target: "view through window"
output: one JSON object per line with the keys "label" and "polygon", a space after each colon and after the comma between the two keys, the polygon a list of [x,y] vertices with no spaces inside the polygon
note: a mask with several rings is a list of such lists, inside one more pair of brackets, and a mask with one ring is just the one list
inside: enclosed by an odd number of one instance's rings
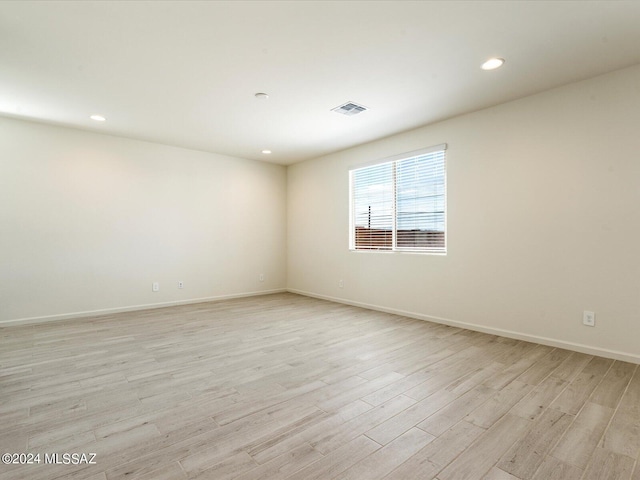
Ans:
{"label": "view through window", "polygon": [[446,145],[439,146],[408,153],[379,163],[350,171],[351,193],[351,218],[350,247],[355,250],[412,251],[440,253],[446,253]]}

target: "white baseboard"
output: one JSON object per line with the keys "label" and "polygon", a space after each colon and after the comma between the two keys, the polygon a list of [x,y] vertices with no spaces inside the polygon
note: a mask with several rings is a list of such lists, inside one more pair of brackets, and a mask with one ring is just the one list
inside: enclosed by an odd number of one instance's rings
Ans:
{"label": "white baseboard", "polygon": [[109,315],[119,313],[152,309],[166,307],[226,300],[237,298],[256,296],[286,292],[286,289],[275,289],[273,290],[267,290],[215,296],[149,304],[137,305],[68,313],[44,316],[23,318],[0,321],[0,327],[22,325],[65,320],[84,317],[89,317]]}
{"label": "white baseboard", "polygon": [[548,346],[561,348],[587,354],[599,356],[632,363],[640,364],[640,355],[617,351],[549,338],[496,328],[490,327],[444,318],[426,315],[408,311],[353,301],[346,299],[324,295],[288,288],[288,292],[335,302],[407,317],[466,329],[499,336],[536,343]]}

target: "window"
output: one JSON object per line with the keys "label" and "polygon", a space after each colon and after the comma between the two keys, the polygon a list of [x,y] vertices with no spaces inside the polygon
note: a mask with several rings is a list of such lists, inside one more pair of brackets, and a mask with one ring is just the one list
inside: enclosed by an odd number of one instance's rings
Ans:
{"label": "window", "polygon": [[351,170],[350,175],[351,218],[350,225],[350,248],[354,250],[397,251],[411,251],[437,253],[446,253],[446,193],[445,144],[401,155],[376,164]]}

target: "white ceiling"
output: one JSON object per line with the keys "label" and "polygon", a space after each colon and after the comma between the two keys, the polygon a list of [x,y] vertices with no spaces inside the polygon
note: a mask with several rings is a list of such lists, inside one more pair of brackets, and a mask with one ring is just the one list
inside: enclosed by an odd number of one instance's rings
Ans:
{"label": "white ceiling", "polygon": [[[519,2],[385,1],[120,2],[0,1],[0,114],[235,156],[289,164],[613,70],[640,63],[640,1],[539,1]],[[358,116],[346,117],[329,110],[349,100],[371,108]],[[492,55],[507,59],[500,70],[484,72],[478,66]],[[109,119],[99,124],[87,118],[97,112]],[[255,92],[268,92],[269,100],[256,100]],[[272,156],[262,155],[263,148],[273,150]]]}

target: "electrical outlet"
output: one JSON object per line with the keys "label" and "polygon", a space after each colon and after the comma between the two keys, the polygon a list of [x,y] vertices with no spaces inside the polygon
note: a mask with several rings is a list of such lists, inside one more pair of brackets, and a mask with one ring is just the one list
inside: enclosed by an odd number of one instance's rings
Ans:
{"label": "electrical outlet", "polygon": [[338,284],[339,286],[339,288],[344,288],[344,280],[342,279],[340,279]]}
{"label": "electrical outlet", "polygon": [[152,285],[152,291],[154,292],[158,292],[160,289],[159,282],[153,282]]}
{"label": "electrical outlet", "polygon": [[259,281],[262,282],[263,282],[265,277],[263,273],[260,273],[259,276]]}
{"label": "electrical outlet", "polygon": [[182,281],[178,281],[178,287],[179,289],[183,289],[184,287],[184,282]]}
{"label": "electrical outlet", "polygon": [[590,311],[584,311],[583,314],[583,325],[593,327],[595,326],[595,313]]}

